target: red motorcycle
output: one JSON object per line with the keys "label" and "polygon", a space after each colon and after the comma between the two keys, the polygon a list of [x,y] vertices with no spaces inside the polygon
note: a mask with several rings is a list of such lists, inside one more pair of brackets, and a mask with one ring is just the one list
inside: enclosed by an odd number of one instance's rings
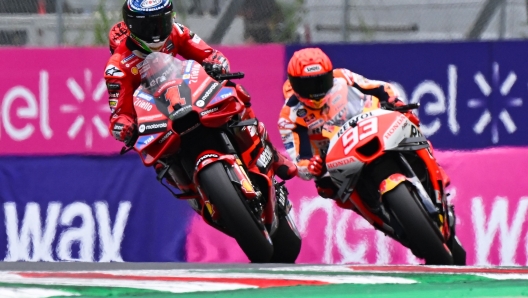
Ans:
{"label": "red motorcycle", "polygon": [[334,184],[339,187],[337,202],[339,206],[354,210],[376,228],[412,250],[414,255],[425,260],[427,265],[466,265],[466,252],[455,235],[456,218],[453,206],[448,204],[446,188],[450,182],[448,177],[433,157],[429,142],[422,134],[419,128],[402,113],[418,107],[418,103],[399,107],[385,106],[381,109],[377,103],[365,106],[362,113],[350,119],[339,127],[332,127],[329,131],[330,145],[326,155],[326,168]]}
{"label": "red motorcycle", "polygon": [[[197,62],[191,60],[181,61],[164,53],[151,53],[139,66],[143,84],[134,92],[134,105],[137,116],[138,134],[132,147],[140,156],[145,166],[158,165],[158,180],[178,198],[187,200],[209,225],[234,238],[251,262],[294,263],[300,251],[301,237],[288,211],[292,208],[284,182],[277,182],[272,167],[273,153],[265,137],[259,134],[258,121],[243,115],[246,108],[240,98],[247,95],[241,86],[229,80],[244,77],[243,73],[221,74],[211,68],[207,71]],[[162,180],[169,175],[182,193],[176,194]]]}

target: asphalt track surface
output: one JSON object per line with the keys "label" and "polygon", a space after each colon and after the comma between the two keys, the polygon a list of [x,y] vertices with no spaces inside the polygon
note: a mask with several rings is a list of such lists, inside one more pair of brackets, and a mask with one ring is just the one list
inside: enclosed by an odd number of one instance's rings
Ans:
{"label": "asphalt track surface", "polygon": [[207,264],[185,263],[41,263],[21,262],[17,263],[0,263],[0,298],[67,297],[242,297],[258,298],[263,297],[294,297],[424,297],[428,298],[449,297],[528,297],[528,267],[450,267],[414,266],[324,265],[302,264],[291,265],[281,264]]}

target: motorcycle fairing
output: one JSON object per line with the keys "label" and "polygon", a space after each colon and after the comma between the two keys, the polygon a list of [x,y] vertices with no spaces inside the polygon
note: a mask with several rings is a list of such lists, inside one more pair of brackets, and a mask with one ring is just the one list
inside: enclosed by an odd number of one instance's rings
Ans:
{"label": "motorcycle fairing", "polygon": [[[248,199],[248,203],[251,203],[259,194],[253,187],[252,183],[243,167],[242,161],[233,155],[218,152],[211,150],[209,150],[202,153],[196,162],[196,169],[193,180],[199,185],[198,177],[200,172],[206,167],[216,162],[222,162],[228,166],[232,171],[227,172],[232,183],[238,186],[244,196]],[[277,220],[274,213],[275,207],[275,193],[273,185],[271,185],[270,194],[267,203],[268,205],[266,209],[269,212],[263,212],[262,217],[263,223],[266,224],[275,225],[275,230],[276,228]],[[214,206],[209,203],[209,205],[205,204],[204,205],[213,217]],[[264,235],[269,238],[269,233],[264,225],[259,225]],[[199,189],[201,196],[207,198],[206,194]]]}

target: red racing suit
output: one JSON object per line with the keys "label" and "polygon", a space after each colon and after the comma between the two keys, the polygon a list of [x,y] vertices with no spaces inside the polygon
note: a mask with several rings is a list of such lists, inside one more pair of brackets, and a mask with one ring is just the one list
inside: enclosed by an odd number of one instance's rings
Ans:
{"label": "red racing suit", "polygon": [[[136,123],[136,117],[133,105],[133,94],[140,85],[141,81],[138,68],[138,64],[142,62],[148,54],[139,46],[134,41],[129,35],[125,42],[121,42],[117,47],[108,62],[105,69],[104,74],[109,95],[109,104],[111,113],[109,130],[116,139],[123,141],[119,135],[120,123]],[[161,51],[175,56],[178,54],[187,59],[191,59],[201,63],[207,58],[213,55],[222,56],[220,52],[212,48],[197,35],[184,26],[178,23],[174,23],[172,31]]]}
{"label": "red racing suit", "polygon": [[297,97],[291,88],[290,81],[286,81],[283,87],[283,91],[286,101],[281,111],[278,126],[285,147],[292,160],[296,163],[298,170],[298,176],[305,180],[310,180],[314,178],[308,171],[309,159],[315,155],[324,155],[328,147],[330,141],[323,133],[326,124],[341,125],[354,116],[361,112],[363,101],[368,102],[371,96],[377,97],[380,102],[391,102],[397,100],[398,92],[387,82],[369,80],[346,69],[334,69],[334,85],[327,95],[328,103],[321,109],[312,109],[304,105]]}

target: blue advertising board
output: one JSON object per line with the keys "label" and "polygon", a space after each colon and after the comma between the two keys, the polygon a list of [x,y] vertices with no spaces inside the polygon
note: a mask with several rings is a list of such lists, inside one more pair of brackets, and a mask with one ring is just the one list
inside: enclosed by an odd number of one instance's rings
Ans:
{"label": "blue advertising board", "polygon": [[151,262],[185,261],[185,247],[188,225],[194,212],[186,202],[175,198],[156,181],[154,169],[144,167],[136,154],[128,154],[123,156],[57,156],[35,157],[0,157],[0,197],[2,211],[0,217],[0,259],[6,261],[71,261],[104,262],[134,261]]}
{"label": "blue advertising board", "polygon": [[[503,42],[440,43],[337,45],[322,44],[318,46],[329,55],[335,68],[346,68],[369,79],[393,82],[402,92],[402,96],[409,102],[420,102],[421,106],[418,112],[423,132],[429,136],[435,148],[452,149],[473,149],[497,146],[528,146],[528,68],[528,42],[512,41]],[[286,48],[286,62],[294,52],[304,46],[294,45]]]}

